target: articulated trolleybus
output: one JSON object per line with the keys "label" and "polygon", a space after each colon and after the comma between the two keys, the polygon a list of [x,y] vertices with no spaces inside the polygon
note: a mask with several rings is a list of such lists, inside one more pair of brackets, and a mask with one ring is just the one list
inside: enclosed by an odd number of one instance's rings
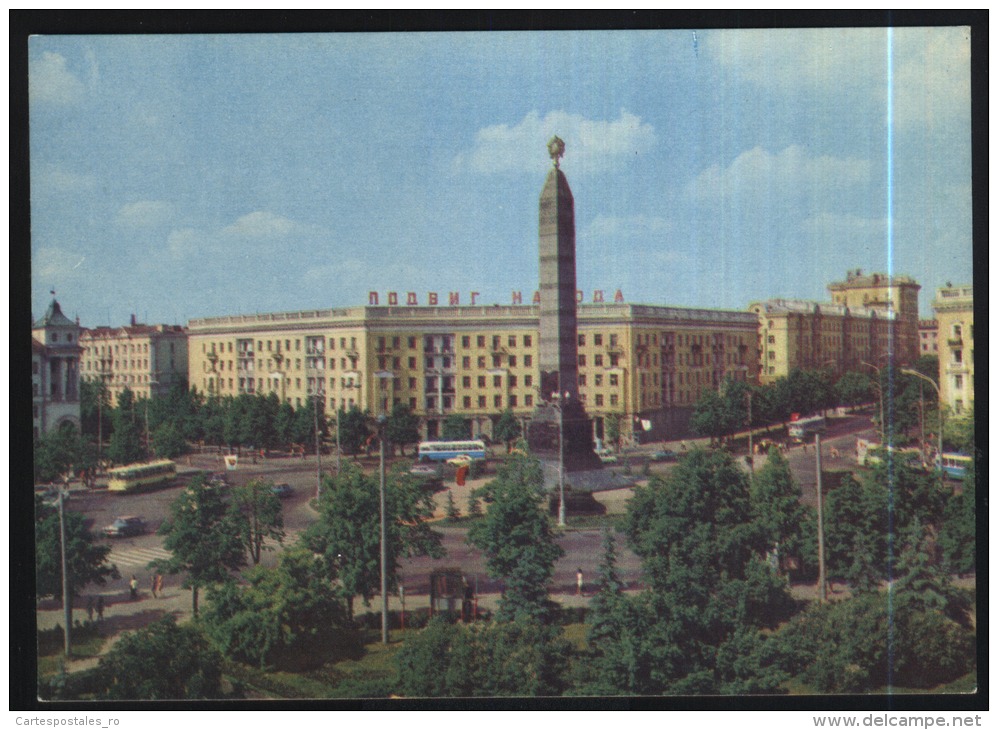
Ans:
{"label": "articulated trolleybus", "polygon": [[791,440],[801,443],[813,434],[824,432],[826,427],[826,421],[824,416],[820,415],[813,416],[799,419],[790,423],[788,429],[788,434]]}
{"label": "articulated trolleybus", "polygon": [[420,461],[446,461],[460,455],[465,455],[475,460],[483,460],[486,456],[485,443],[481,440],[468,440],[464,441],[425,441],[420,443],[418,449],[418,457]]}
{"label": "articulated trolleybus", "polygon": [[137,463],[114,468],[108,471],[109,478],[108,491],[136,492],[154,489],[169,484],[176,476],[176,467],[173,461],[167,460],[162,460],[146,463]]}

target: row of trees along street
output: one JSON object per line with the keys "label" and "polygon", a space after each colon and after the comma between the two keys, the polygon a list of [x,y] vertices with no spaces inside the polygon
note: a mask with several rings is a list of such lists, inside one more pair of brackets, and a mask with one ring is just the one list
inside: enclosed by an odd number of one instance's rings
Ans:
{"label": "row of trees along street", "polygon": [[[789,588],[791,562],[796,580],[815,580],[816,522],[812,509],[804,505],[785,459],[774,450],[752,481],[725,450],[693,449],[665,476],[655,476],[634,491],[621,532],[605,531],[596,592],[584,614],[585,636],[571,629],[582,615],[552,603],[549,594],[554,565],[562,554],[557,532],[546,510],[542,472],[536,459],[515,451],[499,464],[496,477],[478,491],[487,511],[469,527],[466,539],[483,553],[488,573],[506,587],[493,617],[468,625],[437,618],[424,629],[408,629],[391,648],[391,665],[348,681],[329,679],[328,696],[434,696],[745,694],[797,691],[864,692],[891,686],[925,688],[956,680],[976,669],[972,593],[953,587],[949,574],[974,570],[974,480],[969,476],[961,493],[942,489],[935,478],[899,462],[864,471],[829,492],[825,519],[829,575],[845,584],[824,604],[793,600]],[[255,550],[272,548],[281,538],[280,524],[254,512],[240,496],[229,501],[197,479],[178,498],[161,530],[172,557],[154,567],[181,574],[193,594],[207,590],[206,606],[189,625],[161,624],[141,631],[143,667],[116,645],[93,671],[42,687],[43,695],[129,698],[222,696],[220,666],[283,692],[274,671],[310,672],[325,666],[323,677],[339,678],[336,661],[363,661],[372,634],[352,612],[355,596],[368,605],[379,591],[378,478],[348,463],[339,476],[326,476],[315,524],[272,567],[248,566]],[[441,536],[428,522],[432,499],[400,467],[388,476],[386,553],[389,590],[395,592],[401,555],[442,555]],[[621,538],[642,559],[643,589],[625,593],[617,568],[617,549]],[[54,551],[50,513],[41,508],[36,528],[40,554]],[[92,566],[74,569],[73,589],[100,578]],[[176,662],[172,643],[203,648]]]}
{"label": "row of trees along street", "polygon": [[[705,390],[695,404],[690,424],[691,431],[721,441],[750,425],[755,428],[787,423],[793,414],[810,415],[838,406],[853,407],[863,404],[883,402],[888,436],[896,446],[921,438],[922,429],[927,434],[937,432],[939,402],[935,390],[916,377],[901,372],[900,368],[885,365],[877,372],[846,371],[834,382],[830,370],[793,369],[788,376],[764,386],[753,386],[741,381],[729,380],[718,390]],[[945,420],[944,440],[948,448],[971,453],[973,449],[973,413],[969,417]],[[934,380],[938,379],[939,365],[937,356],[923,356],[917,362],[913,369]],[[878,407],[875,417],[879,430],[883,430]],[[751,396],[751,425],[749,419],[748,401]]]}

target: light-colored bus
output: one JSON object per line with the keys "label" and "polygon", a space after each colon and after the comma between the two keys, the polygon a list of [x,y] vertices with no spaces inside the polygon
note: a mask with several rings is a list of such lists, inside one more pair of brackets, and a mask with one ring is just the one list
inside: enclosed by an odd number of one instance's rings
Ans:
{"label": "light-colored bus", "polygon": [[801,418],[790,423],[788,427],[788,435],[791,440],[799,443],[805,441],[811,435],[824,432],[826,427],[826,421],[823,415],[810,416],[812,417]]}
{"label": "light-colored bus", "polygon": [[446,461],[458,456],[464,455],[476,460],[482,460],[486,458],[486,447],[483,440],[462,440],[460,441],[428,441],[420,442],[418,449],[418,457],[420,461]]}
{"label": "light-colored bus", "polygon": [[161,460],[152,462],[131,464],[114,468],[109,470],[108,491],[134,492],[152,489],[169,484],[176,476],[176,467],[173,461],[167,460]]}
{"label": "light-colored bus", "polygon": [[[972,461],[972,456],[966,454],[951,452],[947,453],[942,453],[941,467],[946,477],[958,480],[963,479],[971,465]],[[936,461],[938,468],[939,464],[938,457]]]}

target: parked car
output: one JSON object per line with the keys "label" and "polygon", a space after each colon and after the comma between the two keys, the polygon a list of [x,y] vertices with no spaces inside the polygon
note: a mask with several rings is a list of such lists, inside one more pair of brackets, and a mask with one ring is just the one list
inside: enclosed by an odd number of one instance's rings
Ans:
{"label": "parked car", "polygon": [[288,498],[293,496],[293,489],[288,483],[279,483],[272,486],[272,492],[281,499]]}
{"label": "parked car", "polygon": [[141,518],[133,516],[119,516],[114,520],[112,524],[103,528],[103,533],[108,537],[129,537],[142,534],[146,531],[145,523]]}
{"label": "parked car", "polygon": [[651,453],[649,457],[652,462],[670,462],[678,460],[678,454],[671,450],[665,449],[663,450],[659,450]]}
{"label": "parked car", "polygon": [[432,477],[436,477],[438,474],[438,468],[436,465],[429,463],[417,463],[412,466],[409,471],[413,476]]}

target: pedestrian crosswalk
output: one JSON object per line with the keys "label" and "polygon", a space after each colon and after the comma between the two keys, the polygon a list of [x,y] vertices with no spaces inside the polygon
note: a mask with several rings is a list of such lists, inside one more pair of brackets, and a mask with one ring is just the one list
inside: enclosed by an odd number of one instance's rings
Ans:
{"label": "pedestrian crosswalk", "polygon": [[126,568],[130,569],[141,568],[146,568],[151,561],[156,560],[168,559],[172,554],[168,551],[159,547],[144,548],[140,547],[125,547],[113,546],[108,562],[117,565],[119,569]]}

